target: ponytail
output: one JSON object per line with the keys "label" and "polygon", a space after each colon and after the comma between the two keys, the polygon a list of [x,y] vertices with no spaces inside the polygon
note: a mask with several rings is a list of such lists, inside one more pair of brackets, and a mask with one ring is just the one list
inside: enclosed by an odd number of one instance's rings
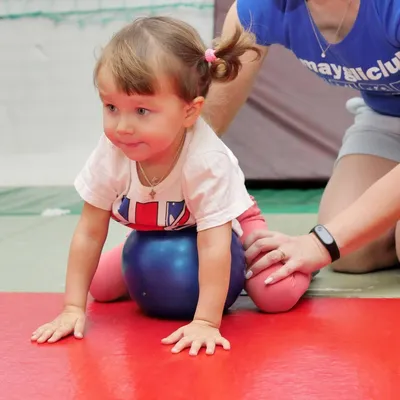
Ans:
{"label": "ponytail", "polygon": [[[240,58],[242,55],[248,51],[254,51],[256,55],[254,61],[258,60],[261,56],[260,50],[255,46],[256,42],[254,35],[238,26],[232,36],[227,38],[218,38],[214,40],[213,57],[211,57],[209,64],[211,78],[213,81],[224,82],[228,82],[233,80],[237,77],[242,65]],[[208,54],[210,57],[210,50],[208,50]],[[206,62],[207,60],[207,51],[206,53]]]}

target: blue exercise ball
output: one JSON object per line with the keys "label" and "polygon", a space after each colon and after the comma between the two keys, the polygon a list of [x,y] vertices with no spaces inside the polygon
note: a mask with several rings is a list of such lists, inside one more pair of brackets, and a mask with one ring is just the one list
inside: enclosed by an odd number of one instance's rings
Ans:
{"label": "blue exercise ball", "polygon": [[[123,248],[122,259],[123,276],[131,297],[138,305],[141,310],[148,315],[155,317],[171,319],[190,319],[194,317],[199,295],[199,285],[198,276],[199,272],[197,242],[197,232],[195,228],[187,228],[182,230],[172,231],[133,231],[128,237]],[[232,231],[231,256],[231,266],[230,283],[225,306],[225,311],[231,307],[238,297],[244,287],[246,265],[243,247],[237,235]]]}

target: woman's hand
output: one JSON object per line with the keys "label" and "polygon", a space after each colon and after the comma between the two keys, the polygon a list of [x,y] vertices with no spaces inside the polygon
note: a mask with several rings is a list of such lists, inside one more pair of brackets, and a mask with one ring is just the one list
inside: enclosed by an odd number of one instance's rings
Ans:
{"label": "woman's hand", "polygon": [[216,345],[220,345],[226,350],[230,350],[230,345],[229,341],[221,336],[219,329],[205,321],[195,320],[189,324],[178,329],[166,338],[162,339],[162,344],[175,344],[171,351],[174,353],[178,353],[186,348],[190,347],[189,354],[193,356],[197,355],[202,346],[206,347],[206,354],[210,355],[214,354]]}
{"label": "woman's hand", "polygon": [[289,236],[278,232],[264,231],[254,231],[247,239],[244,244],[247,263],[250,267],[246,276],[248,279],[256,275],[263,270],[279,263],[285,264],[282,267],[268,277],[264,284],[275,283],[291,275],[296,271],[309,274],[329,264],[331,260],[329,253],[319,241],[314,234],[310,234],[301,236]]}

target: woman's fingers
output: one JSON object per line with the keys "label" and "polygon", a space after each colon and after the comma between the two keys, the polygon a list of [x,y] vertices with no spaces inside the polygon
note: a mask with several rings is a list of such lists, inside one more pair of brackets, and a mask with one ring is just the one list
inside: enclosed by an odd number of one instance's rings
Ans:
{"label": "woman's fingers", "polygon": [[249,244],[245,253],[247,262],[250,267],[246,275],[247,279],[274,265],[281,263],[284,265],[276,271],[267,279],[266,284],[275,283],[289,276],[298,271],[309,274],[329,264],[330,260],[329,253],[312,234],[300,236],[290,236],[278,233],[262,231],[258,231],[248,238]]}
{"label": "woman's fingers", "polygon": [[[281,245],[280,241],[274,238],[264,238],[256,241],[245,251],[245,255],[247,263],[251,265],[256,258],[262,253],[266,253],[274,251]],[[276,254],[272,257],[278,258],[281,256]]]}
{"label": "woman's fingers", "polygon": [[243,245],[246,251],[256,240],[274,236],[278,233],[266,230],[257,230],[255,231],[254,231],[250,234],[249,235],[244,242]]}
{"label": "woman's fingers", "polygon": [[276,283],[283,279],[287,278],[295,272],[299,270],[298,266],[295,262],[291,261],[289,261],[276,271],[273,273],[266,279],[264,283],[267,285]]}
{"label": "woman's fingers", "polygon": [[248,279],[258,274],[262,271],[276,264],[284,262],[285,254],[281,250],[277,249],[271,251],[258,259],[251,267],[247,272],[246,277]]}

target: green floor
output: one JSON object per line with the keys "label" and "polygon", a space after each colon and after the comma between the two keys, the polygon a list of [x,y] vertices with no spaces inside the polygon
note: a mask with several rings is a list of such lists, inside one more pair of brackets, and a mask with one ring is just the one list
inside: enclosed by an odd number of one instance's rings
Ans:
{"label": "green floor", "polygon": [[[72,187],[48,187],[44,188],[0,188],[0,252],[1,256],[0,271],[0,291],[23,292],[64,292],[64,285],[66,264],[71,237],[78,221],[82,203]],[[292,235],[306,234],[317,221],[317,212],[322,190],[254,190],[250,191],[255,197],[267,220],[269,229]],[[310,286],[307,296],[342,297],[400,297],[400,273],[398,269],[377,272],[365,275],[334,274],[328,266],[320,272]],[[112,221],[104,251],[122,242],[126,238],[127,228]]]}
{"label": "green floor", "polygon": [[[41,215],[44,210],[55,209],[65,210],[71,215],[77,215],[81,212],[82,202],[73,187],[20,187],[18,188],[0,188],[0,216],[28,216]],[[316,213],[322,193],[322,189],[302,190],[274,190],[265,189],[261,190],[250,190],[250,192],[256,199],[261,209],[264,214],[288,214],[299,213],[303,214]]]}

